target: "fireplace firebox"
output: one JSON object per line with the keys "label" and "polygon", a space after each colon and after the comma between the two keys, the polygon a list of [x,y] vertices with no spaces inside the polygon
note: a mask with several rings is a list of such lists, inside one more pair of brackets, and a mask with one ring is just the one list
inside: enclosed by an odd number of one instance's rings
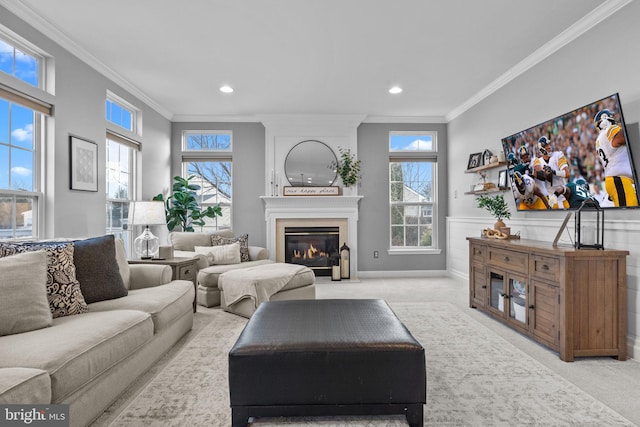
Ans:
{"label": "fireplace firebox", "polygon": [[304,265],[313,270],[316,276],[330,276],[332,263],[339,257],[339,227],[285,227],[284,231],[285,251],[285,262],[295,264]]}

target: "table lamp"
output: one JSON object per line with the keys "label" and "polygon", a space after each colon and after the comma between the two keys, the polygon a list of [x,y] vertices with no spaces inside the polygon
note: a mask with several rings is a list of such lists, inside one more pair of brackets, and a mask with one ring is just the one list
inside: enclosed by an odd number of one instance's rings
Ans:
{"label": "table lamp", "polygon": [[129,210],[129,224],[134,225],[144,225],[145,228],[141,235],[136,238],[134,242],[134,249],[136,254],[142,259],[150,259],[158,255],[159,247],[159,240],[156,236],[152,234],[149,228],[150,225],[162,225],[166,224],[166,215],[163,201],[135,201],[131,203]]}

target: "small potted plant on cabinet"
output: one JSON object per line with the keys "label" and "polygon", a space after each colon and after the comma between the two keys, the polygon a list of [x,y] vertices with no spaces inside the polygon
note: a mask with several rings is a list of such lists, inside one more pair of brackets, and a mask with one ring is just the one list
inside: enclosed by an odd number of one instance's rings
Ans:
{"label": "small potted plant on cabinet", "polygon": [[508,204],[506,202],[502,194],[492,196],[484,195],[476,197],[477,207],[486,209],[497,221],[494,225],[494,229],[499,231],[506,226],[502,219],[510,219],[511,216]]}

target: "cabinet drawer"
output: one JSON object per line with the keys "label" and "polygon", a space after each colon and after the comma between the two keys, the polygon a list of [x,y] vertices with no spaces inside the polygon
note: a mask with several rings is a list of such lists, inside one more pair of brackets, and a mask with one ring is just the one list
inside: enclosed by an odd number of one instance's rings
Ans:
{"label": "cabinet drawer", "polygon": [[492,265],[504,268],[524,274],[528,274],[528,254],[524,253],[518,252],[495,248],[489,248],[489,257],[488,262]]}
{"label": "cabinet drawer", "polygon": [[194,263],[193,265],[181,266],[178,267],[178,271],[177,278],[183,280],[189,280],[194,281],[196,277],[196,267]]}
{"label": "cabinet drawer", "polygon": [[471,248],[471,257],[472,261],[480,262],[481,263],[485,263],[486,259],[487,246],[483,245],[477,245],[473,244]]}
{"label": "cabinet drawer", "polygon": [[555,282],[559,280],[560,272],[560,260],[557,258],[549,257],[538,255],[532,255],[532,266],[531,271],[533,276],[539,278],[546,279]]}

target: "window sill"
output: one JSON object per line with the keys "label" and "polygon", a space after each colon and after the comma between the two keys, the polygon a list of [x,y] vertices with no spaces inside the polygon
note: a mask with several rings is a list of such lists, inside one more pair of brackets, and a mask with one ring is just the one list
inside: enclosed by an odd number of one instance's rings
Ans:
{"label": "window sill", "polygon": [[388,249],[387,251],[388,255],[434,255],[441,254],[443,250],[436,248],[429,249],[425,249],[411,248],[403,249],[397,248],[399,249]]}

